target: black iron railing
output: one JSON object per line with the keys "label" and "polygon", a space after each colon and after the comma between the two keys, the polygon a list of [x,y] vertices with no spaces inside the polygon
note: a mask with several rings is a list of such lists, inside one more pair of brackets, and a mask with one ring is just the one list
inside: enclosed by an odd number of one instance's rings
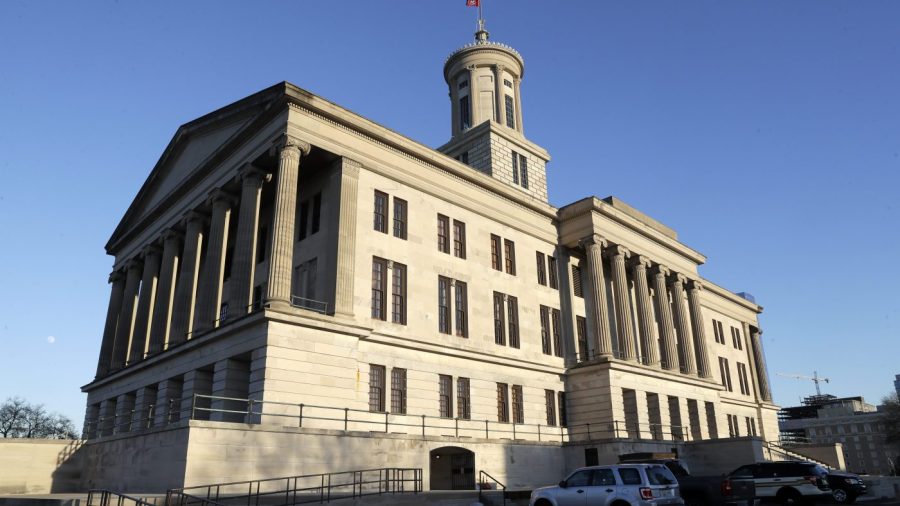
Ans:
{"label": "black iron railing", "polygon": [[154,504],[143,499],[103,489],[93,489],[88,491],[88,496],[86,506],[154,506]]}
{"label": "black iron railing", "polygon": [[[507,486],[483,470],[479,470],[478,491],[479,504],[483,502],[483,495],[486,490],[495,489],[499,490],[501,492],[502,502],[503,506],[506,506],[507,493],[506,495]],[[495,485],[491,485],[492,482]]]}

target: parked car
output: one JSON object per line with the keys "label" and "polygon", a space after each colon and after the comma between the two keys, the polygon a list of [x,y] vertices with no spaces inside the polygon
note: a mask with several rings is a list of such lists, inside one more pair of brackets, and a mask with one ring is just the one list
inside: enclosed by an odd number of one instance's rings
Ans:
{"label": "parked car", "polygon": [[635,506],[682,506],[684,503],[679,493],[679,485],[674,475],[662,464],[626,464],[621,465],[595,466],[580,468],[573,472],[556,486],[538,488],[532,492],[529,506],[606,506],[616,504]]}
{"label": "parked car", "polygon": [[858,475],[850,473],[832,471],[828,473],[827,478],[828,485],[831,489],[832,496],[835,502],[842,504],[850,504],[854,503],[858,496],[863,495],[867,493],[867,486]]}
{"label": "parked car", "polygon": [[812,501],[822,501],[831,497],[831,491],[828,486],[827,479],[828,471],[820,465],[812,462],[795,461],[785,462],[764,462],[742,466],[728,475],[730,479],[752,479],[755,485],[757,497],[766,500],[775,500],[783,504],[796,504]]}
{"label": "parked car", "polygon": [[[664,465],[671,471],[678,481],[680,494],[687,506],[711,506],[716,505],[753,506],[757,503],[754,483],[752,479],[743,479],[720,476],[693,476],[690,472],[686,463],[673,455],[662,458],[645,458],[647,454],[628,454],[620,456],[620,463],[633,463],[660,464]],[[658,456],[663,454],[653,454]]]}

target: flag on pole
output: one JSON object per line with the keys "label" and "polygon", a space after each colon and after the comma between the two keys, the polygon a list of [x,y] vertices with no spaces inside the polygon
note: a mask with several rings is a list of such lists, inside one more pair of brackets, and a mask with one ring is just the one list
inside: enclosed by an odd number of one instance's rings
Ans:
{"label": "flag on pole", "polygon": [[480,7],[480,0],[466,0],[466,6],[473,7]]}

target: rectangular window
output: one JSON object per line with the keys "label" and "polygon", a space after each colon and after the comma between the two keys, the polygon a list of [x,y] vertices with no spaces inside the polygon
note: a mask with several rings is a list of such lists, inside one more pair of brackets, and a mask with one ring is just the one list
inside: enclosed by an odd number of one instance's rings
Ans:
{"label": "rectangular window", "polygon": [[513,420],[514,424],[524,424],[524,408],[522,386],[520,385],[513,385],[512,390],[512,398]]}
{"label": "rectangular window", "polygon": [[386,320],[386,307],[387,273],[387,260],[373,256],[372,281],[372,318],[382,320]]}
{"label": "rectangular window", "polygon": [[313,197],[312,212],[311,223],[310,230],[311,228],[310,234],[315,234],[320,230],[321,220],[321,213],[322,195],[320,191]]}
{"label": "rectangular window", "polygon": [[509,398],[508,385],[505,383],[497,383],[497,399],[498,421],[506,423],[509,422]]}
{"label": "rectangular window", "polygon": [[713,320],[714,326],[714,333],[716,338],[716,342],[725,345],[725,340],[723,326],[722,322],[717,320]]}
{"label": "rectangular window", "polygon": [[588,354],[586,337],[587,333],[586,322],[586,318],[581,316],[576,316],[576,330],[578,345],[578,352],[580,360],[585,360],[588,358]]}
{"label": "rectangular window", "polygon": [[375,191],[374,198],[374,230],[383,233],[387,233],[387,219],[386,221],[388,202],[388,195],[379,191]]}
{"label": "rectangular window", "polygon": [[505,334],[505,318],[503,294],[494,291],[493,295],[494,317],[494,325],[495,343],[499,345],[506,345]]}
{"label": "rectangular window", "polygon": [[463,130],[470,128],[470,103],[469,96],[467,95],[459,98],[460,112],[460,129]]}
{"label": "rectangular window", "polygon": [[545,390],[546,421],[548,426],[556,426],[557,421],[556,416],[556,395],[553,390]]}
{"label": "rectangular window", "polygon": [[466,80],[462,81],[458,84],[459,89],[466,89],[464,88],[468,87],[468,81],[464,81]]}
{"label": "rectangular window", "polygon": [[391,379],[391,413],[398,414],[406,414],[407,408],[407,369],[393,368]]}
{"label": "rectangular window", "polygon": [[547,282],[546,269],[545,255],[540,252],[536,252],[537,278],[538,284],[546,286]]}
{"label": "rectangular window", "polygon": [[512,163],[512,170],[513,180],[514,184],[519,185],[519,176],[518,159],[519,161],[518,153],[512,149],[511,153]]}
{"label": "rectangular window", "polygon": [[374,412],[385,412],[385,366],[370,364],[369,387],[369,411]]}
{"label": "rectangular window", "polygon": [[747,368],[745,364],[739,362],[736,364],[737,366],[739,383],[741,394],[746,395],[750,395],[750,387],[747,372]]}
{"label": "rectangular window", "polygon": [[546,306],[541,305],[539,309],[540,315],[542,346],[542,352],[546,355],[551,355],[552,353],[550,329],[550,319],[549,310],[551,309]]}
{"label": "rectangular window", "polygon": [[470,394],[469,379],[464,377],[459,377],[457,380],[457,417],[461,419],[471,419]]}
{"label": "rectangular window", "polygon": [[438,302],[439,332],[446,334],[451,334],[450,325],[450,295],[451,282],[449,278],[439,276],[438,289]]}
{"label": "rectangular window", "polygon": [[726,389],[727,391],[731,392],[733,391],[730,373],[730,369],[729,364],[727,359],[723,357],[719,357],[720,372],[722,380],[722,384]]}
{"label": "rectangular window", "polygon": [[739,350],[743,350],[742,345],[741,332],[738,328],[731,326],[731,330],[733,342],[733,347]]}
{"label": "rectangular window", "polygon": [[455,312],[456,316],[455,321],[455,327],[456,335],[462,337],[468,337],[467,320],[467,284],[457,280],[455,283]]}
{"label": "rectangular window", "polygon": [[584,297],[583,293],[582,284],[581,269],[577,266],[573,264],[571,267],[572,279],[573,292],[574,296],[582,298]]}
{"label": "rectangular window", "polygon": [[308,307],[307,301],[316,299],[317,258],[314,258],[295,267],[292,282],[292,295],[305,300],[295,301],[295,305],[299,303],[300,307]]}
{"label": "rectangular window", "polygon": [[394,197],[393,202],[394,207],[393,210],[393,236],[402,239],[407,239],[407,203],[405,200]]}
{"label": "rectangular window", "polygon": [[712,402],[705,402],[706,422],[708,427],[709,435],[710,439],[714,439],[718,438],[718,433],[715,409],[715,404]]}
{"label": "rectangular window", "polygon": [[747,417],[746,419],[747,431],[748,435],[753,436],[757,436],[756,423],[755,419],[751,417]]}
{"label": "rectangular window", "polygon": [[437,220],[438,229],[437,238],[438,250],[444,253],[450,253],[449,240],[449,217],[439,214],[438,213]]}
{"label": "rectangular window", "polygon": [[403,264],[393,262],[392,293],[392,322],[405,325],[407,322],[407,306],[406,302],[407,282],[407,267]]}
{"label": "rectangular window", "polygon": [[463,163],[468,165],[469,163],[469,155],[468,151],[462,153],[459,157],[459,161]]}
{"label": "rectangular window", "polygon": [[516,275],[515,248],[514,242],[506,238],[504,242],[505,268],[507,273],[512,275]]}
{"label": "rectangular window", "polygon": [[466,259],[466,230],[465,223],[457,220],[453,220],[454,251],[454,256],[462,259]]}
{"label": "rectangular window", "polygon": [[528,181],[528,175],[527,158],[523,155],[520,154],[519,166],[520,174],[520,184],[524,189],[528,189],[529,186]]}
{"label": "rectangular window", "polygon": [[505,87],[512,88],[512,84],[510,80],[505,79],[503,81]]}
{"label": "rectangular window", "polygon": [[565,405],[566,398],[565,396],[565,392],[558,392],[558,400],[559,422],[560,427],[567,427],[567,417]]}
{"label": "rectangular window", "polygon": [[501,240],[499,236],[491,234],[491,252],[492,268],[496,270],[502,270]]}
{"label": "rectangular window", "polygon": [[506,125],[510,128],[515,128],[515,121],[514,119],[515,111],[513,103],[513,98],[509,95],[505,95],[506,121]]}
{"label": "rectangular window", "polygon": [[551,309],[552,336],[554,355],[558,357],[563,357],[561,330],[561,316],[560,309]]}
{"label": "rectangular window", "polygon": [[509,342],[509,346],[513,348],[520,348],[518,311],[517,298],[513,296],[507,296],[507,313]]}
{"label": "rectangular window", "polygon": [[443,418],[452,418],[452,377],[448,375],[439,375],[439,390],[440,412],[440,416]]}
{"label": "rectangular window", "polygon": [[298,219],[298,241],[306,238],[308,234],[307,231],[307,223],[309,219],[309,200],[300,202],[300,209]]}
{"label": "rectangular window", "polygon": [[548,256],[548,273],[549,287],[554,289],[558,289],[558,281],[557,262],[555,256]]}

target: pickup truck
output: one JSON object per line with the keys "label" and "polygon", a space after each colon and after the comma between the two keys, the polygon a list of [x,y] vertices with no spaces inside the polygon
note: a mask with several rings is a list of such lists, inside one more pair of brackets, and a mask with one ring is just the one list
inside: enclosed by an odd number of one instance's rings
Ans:
{"label": "pickup truck", "polygon": [[757,504],[755,486],[753,480],[746,480],[730,478],[726,476],[692,476],[684,462],[676,458],[641,458],[640,454],[635,455],[622,455],[619,459],[619,463],[653,463],[665,465],[675,476],[678,481],[682,498],[687,506],[727,505],[740,506],[753,506]]}

